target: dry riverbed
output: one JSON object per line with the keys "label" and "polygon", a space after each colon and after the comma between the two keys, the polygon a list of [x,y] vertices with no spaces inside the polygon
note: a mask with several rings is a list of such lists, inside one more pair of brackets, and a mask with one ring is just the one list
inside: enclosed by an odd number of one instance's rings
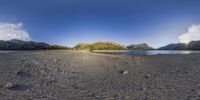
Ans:
{"label": "dry riverbed", "polygon": [[200,100],[200,54],[186,55],[162,55],[138,57],[134,57],[92,53],[87,52],[65,51],[16,51],[18,52],[0,53],[0,100],[71,100]]}

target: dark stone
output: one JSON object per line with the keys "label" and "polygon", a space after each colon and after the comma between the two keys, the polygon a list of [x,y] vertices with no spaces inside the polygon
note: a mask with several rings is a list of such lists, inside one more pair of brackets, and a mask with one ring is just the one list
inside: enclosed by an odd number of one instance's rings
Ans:
{"label": "dark stone", "polygon": [[15,74],[17,74],[17,76],[22,77],[31,77],[31,75],[23,71],[19,71]]}

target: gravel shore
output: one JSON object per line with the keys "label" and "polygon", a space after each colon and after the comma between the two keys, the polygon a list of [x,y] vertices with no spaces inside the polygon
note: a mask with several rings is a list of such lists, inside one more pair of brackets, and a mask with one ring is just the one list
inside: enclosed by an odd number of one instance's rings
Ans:
{"label": "gravel shore", "polygon": [[200,54],[186,55],[160,55],[152,56],[136,57],[91,53],[87,52],[65,51],[16,51],[18,52],[0,53],[0,100],[200,100]]}

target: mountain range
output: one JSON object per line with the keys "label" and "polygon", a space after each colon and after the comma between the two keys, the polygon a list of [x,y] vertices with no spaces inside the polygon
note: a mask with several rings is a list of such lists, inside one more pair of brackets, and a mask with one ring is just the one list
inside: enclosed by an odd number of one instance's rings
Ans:
{"label": "mountain range", "polygon": [[37,50],[52,49],[67,49],[67,47],[60,46],[56,45],[50,45],[46,43],[42,42],[26,41],[19,40],[15,39],[7,41],[0,40],[0,50]]}
{"label": "mountain range", "polygon": [[145,43],[140,43],[142,44],[135,44],[128,46],[127,45],[128,50],[152,50],[153,48],[149,46]]}
{"label": "mountain range", "polygon": [[[0,40],[0,50],[41,50],[48,49],[46,50],[59,49],[70,49],[68,48],[63,46],[55,45],[50,45],[46,43],[42,42],[26,41],[19,40],[13,39],[14,40],[10,40],[6,41]],[[119,49],[125,50],[126,47],[129,50],[151,50],[155,49],[151,47],[145,43],[137,44],[135,44],[127,46],[127,47],[107,42],[99,42],[95,43],[94,43],[92,47],[96,50],[96,49],[101,48],[106,48],[110,47],[112,49],[114,48],[118,50]],[[187,44],[181,43],[169,44],[165,46],[158,48],[158,50],[200,50],[200,41],[192,41]],[[73,47],[76,48],[76,47],[77,46]],[[105,46],[107,47],[104,47]]]}
{"label": "mountain range", "polygon": [[181,43],[171,44],[158,48],[160,50],[200,50],[200,41],[192,41],[187,44]]}

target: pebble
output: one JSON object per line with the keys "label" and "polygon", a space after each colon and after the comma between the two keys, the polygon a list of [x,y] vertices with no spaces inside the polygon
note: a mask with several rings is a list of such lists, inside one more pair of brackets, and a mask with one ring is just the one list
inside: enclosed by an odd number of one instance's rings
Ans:
{"label": "pebble", "polygon": [[40,63],[36,61],[33,61],[32,63],[37,66],[41,64]]}
{"label": "pebble", "polygon": [[16,87],[18,85],[16,83],[8,82],[10,83],[6,83],[4,86],[4,88],[10,89]]}
{"label": "pebble", "polygon": [[146,78],[150,78],[152,76],[150,74],[146,74],[145,77]]}
{"label": "pebble", "polygon": [[126,70],[120,70],[119,73],[123,75],[129,74],[128,73],[128,71]]}
{"label": "pebble", "polygon": [[20,70],[16,72],[16,75],[22,77],[30,77],[30,74],[27,73],[23,71]]}
{"label": "pebble", "polygon": [[126,70],[124,71],[122,71],[122,75],[124,75],[128,74],[128,71]]}

